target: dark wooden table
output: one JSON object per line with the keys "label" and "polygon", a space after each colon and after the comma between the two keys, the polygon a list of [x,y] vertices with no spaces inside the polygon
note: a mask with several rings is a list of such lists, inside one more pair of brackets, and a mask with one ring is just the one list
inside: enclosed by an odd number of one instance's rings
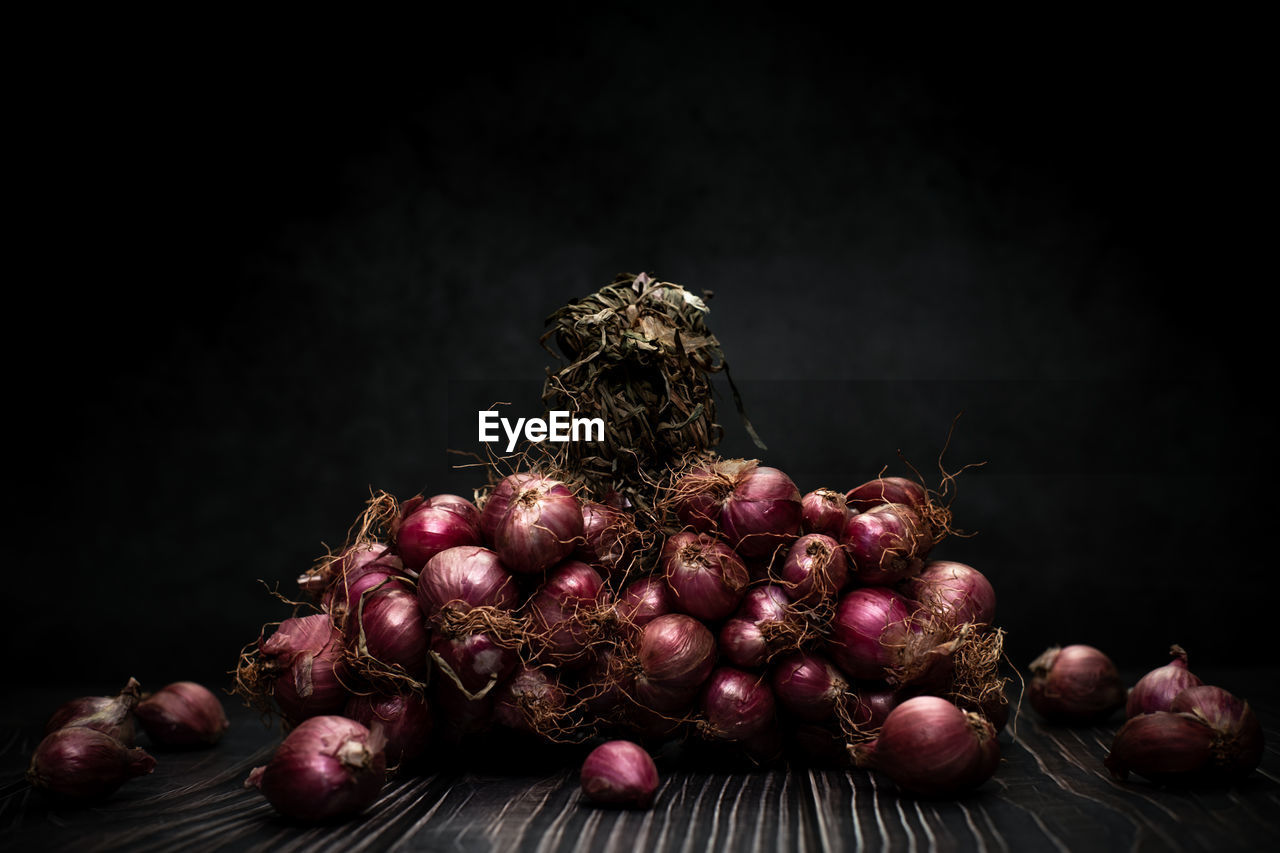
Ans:
{"label": "dark wooden table", "polygon": [[951,801],[926,801],[900,795],[888,781],[863,771],[788,767],[751,771],[694,767],[677,751],[660,756],[664,778],[654,809],[638,812],[598,808],[582,800],[576,780],[577,756],[534,749],[487,759],[470,768],[446,767],[390,782],[381,799],[364,817],[334,826],[302,827],[279,818],[257,792],[242,787],[250,768],[267,760],[280,734],[228,699],[232,728],[219,748],[201,752],[157,753],[155,773],[129,783],[104,803],[80,808],[52,805],[21,778],[45,715],[60,702],[85,691],[20,690],[7,704],[0,767],[0,850],[168,851],[173,850],[313,851],[318,850],[596,851],[811,850],[1206,850],[1280,850],[1280,670],[1263,672],[1226,672],[1200,675],[1249,699],[1262,719],[1268,743],[1261,767],[1247,779],[1229,787],[1169,791],[1140,781],[1114,782],[1101,764],[1120,718],[1105,726],[1073,730],[1045,725],[1027,706],[1001,736],[1003,763],[996,776],[973,794]]}

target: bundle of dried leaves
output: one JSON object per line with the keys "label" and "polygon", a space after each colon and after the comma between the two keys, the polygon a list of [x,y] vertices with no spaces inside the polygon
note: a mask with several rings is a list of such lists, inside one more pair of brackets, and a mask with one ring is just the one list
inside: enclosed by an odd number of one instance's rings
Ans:
{"label": "bundle of dried leaves", "polygon": [[[554,355],[547,341],[554,339],[565,367],[547,373],[542,399],[548,410],[568,410],[574,418],[602,418],[605,427],[603,443],[567,442],[557,446],[556,467],[581,476],[596,494],[616,492],[643,506],[654,482],[660,481],[672,466],[716,447],[724,433],[717,421],[710,375],[724,371],[741,415],[742,407],[719,342],[707,327],[705,300],[674,283],[657,281],[647,273],[621,275],[598,292],[571,302],[549,316],[541,344]],[[756,444],[765,449],[744,415],[743,422]]]}

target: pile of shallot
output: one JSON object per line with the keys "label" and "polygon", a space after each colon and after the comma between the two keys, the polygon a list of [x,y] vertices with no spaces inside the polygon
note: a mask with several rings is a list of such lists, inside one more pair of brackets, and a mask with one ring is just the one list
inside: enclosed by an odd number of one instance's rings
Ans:
{"label": "pile of shallot", "polygon": [[213,747],[229,726],[221,701],[204,686],[190,681],[175,682],[152,694],[141,694],[138,680],[131,678],[120,692],[113,696],[88,696],[67,701],[52,713],[45,726],[45,735],[35,749],[26,774],[29,782],[36,788],[63,802],[92,802],[110,795],[131,779],[152,773],[157,759],[135,744],[139,724],[155,749],[167,750]]}
{"label": "pile of shallot", "polygon": [[316,821],[353,814],[372,802],[388,772],[406,772],[496,733],[591,751],[581,770],[584,795],[595,802],[644,807],[652,804],[659,781],[652,755],[675,739],[762,763],[788,759],[875,769],[914,795],[947,797],[975,788],[992,775],[1000,758],[997,734],[1007,720],[1006,679],[1000,676],[1003,632],[994,625],[995,591],[977,568],[931,556],[950,531],[950,513],[937,495],[912,480],[881,476],[847,491],[821,488],[804,495],[784,472],[753,461],[710,457],[670,475],[643,511],[613,494],[596,496],[556,475],[527,469],[496,479],[473,501],[449,493],[398,502],[383,492],[369,502],[344,546],[321,559],[298,580],[308,599],[243,650],[236,674],[237,690],[253,708],[277,713],[291,731],[275,757],[248,780],[288,817]]}
{"label": "pile of shallot", "polygon": [[1144,674],[1131,688],[1125,685],[1114,663],[1104,652],[1091,646],[1081,644],[1049,648],[1031,664],[1032,679],[1026,695],[1034,708],[1049,722],[1067,725],[1101,725],[1123,708],[1126,720],[1114,736],[1105,764],[1115,778],[1125,781],[1132,772],[1154,783],[1167,785],[1231,781],[1248,775],[1258,766],[1265,746],[1261,724],[1248,704],[1221,687],[1207,685],[1189,669],[1186,651],[1176,644],[1170,648],[1171,661]]}

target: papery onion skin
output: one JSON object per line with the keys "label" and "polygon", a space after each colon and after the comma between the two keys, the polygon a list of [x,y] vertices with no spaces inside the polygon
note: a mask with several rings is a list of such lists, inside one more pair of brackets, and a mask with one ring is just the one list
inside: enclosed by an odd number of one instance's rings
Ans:
{"label": "papery onion skin", "polygon": [[1213,729],[1217,736],[1213,745],[1214,772],[1228,778],[1238,778],[1249,774],[1259,765],[1265,748],[1265,738],[1259,719],[1247,703],[1219,686],[1197,685],[1182,691],[1172,702],[1170,712],[1188,714],[1202,720]]}
{"label": "papery onion skin", "polygon": [[963,711],[944,698],[921,695],[904,701],[889,713],[875,742],[872,764],[904,790],[925,797],[951,796],[976,788],[994,773],[999,759],[999,749],[994,728],[981,716]]}
{"label": "papery onion skin", "polygon": [[843,493],[827,488],[821,488],[805,494],[802,498],[802,533],[810,534],[814,533],[823,534],[835,539],[839,538],[848,519],[852,512]]}
{"label": "papery onion skin", "polygon": [[1030,665],[1032,678],[1027,687],[1027,698],[1035,709],[1046,719],[1052,722],[1071,725],[1092,725],[1104,722],[1125,704],[1127,691],[1114,664],[1106,654],[1091,646],[1077,644],[1048,649]]}
{"label": "papery onion skin", "polygon": [[611,579],[630,575],[637,571],[641,548],[641,536],[631,512],[596,501],[583,501],[581,506],[583,518],[583,541],[573,553],[581,560],[598,567]]}
{"label": "papery onion skin", "polygon": [[635,685],[636,698],[655,711],[668,711],[678,709],[693,699],[714,668],[717,656],[716,639],[709,629],[696,619],[685,614],[675,613],[658,617],[643,627],[636,654],[640,669]]}
{"label": "papery onion skin", "polygon": [[428,498],[425,503],[429,506],[436,507],[447,507],[467,519],[479,529],[480,510],[472,501],[458,495],[449,493],[441,493]]}
{"label": "papery onion skin", "polygon": [[81,726],[95,729],[116,739],[126,746],[134,746],[136,734],[133,713],[140,701],[140,684],[136,679],[131,678],[116,696],[98,696],[82,697],[68,701],[55,710],[46,723],[44,733],[49,734],[61,728],[72,726]]}
{"label": "papery onion skin", "polygon": [[359,607],[361,599],[368,591],[395,589],[412,592],[412,587],[406,578],[399,558],[392,555],[386,555],[376,560],[363,562],[347,570],[335,579],[321,599],[322,608],[332,616],[336,624],[345,626]]}
{"label": "papery onion skin", "polygon": [[848,581],[850,570],[845,551],[837,540],[828,535],[820,533],[810,533],[800,537],[790,548],[782,567],[779,581],[793,601],[806,604],[815,604],[835,596],[842,590]]}
{"label": "papery onion skin", "polygon": [[967,564],[951,561],[932,561],[927,563],[919,574],[907,579],[901,587],[904,595],[929,610],[942,616],[953,624],[993,624],[996,605],[995,591],[989,580],[978,570]]}
{"label": "papery onion skin", "polygon": [[435,619],[447,605],[453,605],[463,609],[484,606],[489,606],[504,610],[515,609],[520,599],[514,578],[503,564],[495,551],[479,546],[462,546],[443,551],[431,558],[424,567],[418,579],[417,594],[427,620]]}
{"label": "papery onion skin", "polygon": [[892,585],[919,572],[933,544],[921,515],[912,507],[902,504],[882,504],[850,517],[842,533],[840,540],[846,551],[859,581],[869,585]]}
{"label": "papery onion skin", "polygon": [[567,725],[564,721],[567,697],[556,676],[553,668],[521,665],[509,680],[499,687],[496,693],[493,713],[495,722],[507,728],[528,734],[537,735],[559,730]]}
{"label": "papery onion skin", "polygon": [[1158,711],[1129,718],[1116,734],[1104,763],[1115,778],[1123,780],[1132,772],[1159,784],[1171,784],[1193,782],[1207,777],[1213,771],[1215,731],[1206,722],[1190,714]]}
{"label": "papery onion skin", "polygon": [[496,531],[500,521],[505,515],[511,499],[526,483],[538,479],[531,473],[517,472],[501,479],[493,488],[481,507],[478,525],[484,543],[492,547],[494,543]]}
{"label": "papery onion skin", "polygon": [[503,681],[514,671],[519,659],[515,649],[501,644],[488,632],[478,632],[450,638],[440,634],[433,635],[431,641],[431,656],[439,669],[438,678],[456,680],[461,689],[474,696],[493,687],[497,683]]}
{"label": "papery onion skin", "polygon": [[846,502],[850,509],[859,512],[865,512],[877,506],[887,504],[905,504],[917,509],[923,509],[929,502],[927,490],[920,483],[901,477],[881,477],[869,481],[849,490],[845,495]]}
{"label": "papery onion skin", "polygon": [[384,749],[388,767],[412,763],[427,754],[433,728],[433,716],[427,701],[415,692],[352,696],[344,710],[344,716],[361,724],[372,732],[377,726],[386,740]]}
{"label": "papery onion skin", "polygon": [[419,599],[414,592],[399,588],[380,589],[365,594],[356,612],[348,623],[348,641],[360,659],[370,658],[387,667],[398,668],[412,679],[423,680],[427,675],[429,637]]}
{"label": "papery onion skin", "polygon": [[502,516],[496,523],[492,540],[493,548],[510,571],[519,574],[534,574],[545,570],[566,559],[583,540],[584,522],[580,502],[566,484],[550,478],[538,477],[523,480],[512,493]]}
{"label": "papery onion skin", "polygon": [[219,742],[230,725],[222,703],[214,693],[202,685],[192,681],[179,681],[167,685],[141,701],[134,712],[152,742],[168,748],[195,748],[212,746]]}
{"label": "papery onion skin", "polygon": [[734,617],[725,622],[719,633],[719,649],[725,660],[737,667],[747,669],[760,668],[778,654],[795,647],[802,632],[800,617],[793,610],[787,594],[780,585],[767,584],[749,589]]}
{"label": "papery onion skin", "polygon": [[730,616],[741,602],[750,581],[750,574],[738,555],[726,544],[707,534],[682,532],[669,537],[663,548],[660,559],[666,580],[672,591],[675,608],[706,622],[718,622]]}
{"label": "papery onion skin", "polygon": [[86,801],[105,798],[130,779],[151,773],[155,765],[155,759],[141,748],[127,746],[107,733],[85,726],[67,726],[48,733],[35,748],[25,776],[33,786],[51,794],[71,800]]}
{"label": "papery onion skin", "polygon": [[332,591],[336,584],[340,584],[345,576],[356,577],[363,567],[371,563],[379,563],[398,574],[402,572],[403,564],[399,557],[390,551],[387,544],[374,540],[365,540],[356,543],[327,559],[298,578],[299,587],[315,596],[335,595]]}
{"label": "papery onion skin", "polygon": [[639,745],[627,740],[610,740],[596,747],[586,758],[580,772],[580,785],[585,796],[592,802],[605,805],[643,809],[650,808],[654,803],[659,784],[659,775],[652,757]]}
{"label": "papery onion skin", "polygon": [[429,559],[447,548],[481,544],[481,537],[477,521],[466,512],[449,503],[428,503],[421,506],[402,520],[396,534],[396,548],[406,567],[416,571],[426,564]]}
{"label": "papery onion skin", "polygon": [[268,763],[252,770],[244,787],[256,787],[280,814],[296,820],[313,823],[350,817],[363,811],[377,799],[386,780],[386,760],[383,737],[355,721],[335,714],[306,719],[288,734]]}
{"label": "papery onion skin", "polygon": [[275,675],[272,686],[274,699],[283,717],[292,724],[309,717],[339,713],[350,696],[340,677],[343,654],[343,636],[326,613],[285,619],[272,636],[259,644],[260,654]]}
{"label": "papery onion skin", "polygon": [[735,479],[744,463],[740,460],[721,460],[710,465],[695,467],[681,477],[674,488],[676,493],[675,512],[680,522],[690,531],[701,533],[717,530],[721,511],[725,501],[733,487]]}
{"label": "papery onion skin", "polygon": [[778,704],[799,720],[812,723],[835,721],[837,707],[849,697],[850,684],[838,668],[822,655],[796,651],[778,660],[770,669],[770,683]]}
{"label": "papery onion skin", "polygon": [[643,626],[657,617],[675,611],[675,603],[671,590],[665,579],[660,576],[650,576],[633,581],[624,588],[617,601],[616,606],[618,613],[624,624],[638,628]]}
{"label": "papery onion skin", "polygon": [[740,478],[725,501],[719,516],[719,525],[731,546],[746,559],[763,558],[788,545],[801,533],[803,508],[801,494],[793,481],[783,471],[765,466],[758,466],[751,469]]}
{"label": "papery onion skin", "polygon": [[586,619],[608,601],[609,593],[599,573],[585,562],[568,559],[551,570],[542,586],[529,602],[528,608],[534,628],[538,633],[539,650],[543,656],[563,666],[582,661],[587,650],[591,635]]}
{"label": "papery onion skin", "polygon": [[764,676],[733,667],[719,666],[712,672],[701,696],[701,707],[706,719],[704,730],[714,738],[733,741],[746,741],[765,732],[774,721],[776,708],[775,700]]}
{"label": "papery onion skin", "polygon": [[1152,670],[1142,676],[1128,693],[1125,706],[1126,716],[1130,718],[1139,714],[1170,710],[1174,699],[1184,690],[1202,685],[1202,681],[1188,669],[1187,654],[1180,646],[1175,645],[1169,650],[1173,659],[1165,665]]}
{"label": "papery onion skin", "polygon": [[887,670],[894,662],[893,646],[904,641],[911,612],[909,602],[895,591],[886,587],[871,586],[854,589],[844,595],[837,605],[827,645],[828,652],[837,665],[849,676],[856,679],[876,680],[884,678]]}

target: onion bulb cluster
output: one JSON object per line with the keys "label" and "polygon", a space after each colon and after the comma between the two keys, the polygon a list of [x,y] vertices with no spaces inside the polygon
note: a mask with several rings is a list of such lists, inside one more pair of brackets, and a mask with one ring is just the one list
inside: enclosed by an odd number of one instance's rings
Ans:
{"label": "onion bulb cluster", "polygon": [[[753,460],[705,457],[669,475],[651,506],[635,507],[615,494],[594,494],[553,472],[530,469],[497,478],[473,502],[454,495],[417,496],[403,502],[377,494],[351,529],[358,535],[299,578],[314,607],[269,627],[241,656],[236,688],[252,706],[277,712],[295,738],[249,780],[285,815],[314,821],[367,809],[379,778],[411,771],[434,754],[464,755],[468,744],[499,737],[593,748],[581,774],[585,798],[601,805],[647,807],[660,786],[652,757],[670,740],[694,738],[704,748],[766,762],[786,757],[874,769],[913,793],[948,796],[975,788],[996,769],[997,736],[1007,713],[993,585],[973,566],[934,557],[949,515],[913,482],[883,477],[845,491],[823,487],[804,494],[786,473]],[[334,791],[333,801],[305,811],[283,782],[305,767],[323,767],[321,780],[298,780],[298,789]],[[905,752],[921,765],[947,765],[949,775],[926,785],[913,776]]]}

